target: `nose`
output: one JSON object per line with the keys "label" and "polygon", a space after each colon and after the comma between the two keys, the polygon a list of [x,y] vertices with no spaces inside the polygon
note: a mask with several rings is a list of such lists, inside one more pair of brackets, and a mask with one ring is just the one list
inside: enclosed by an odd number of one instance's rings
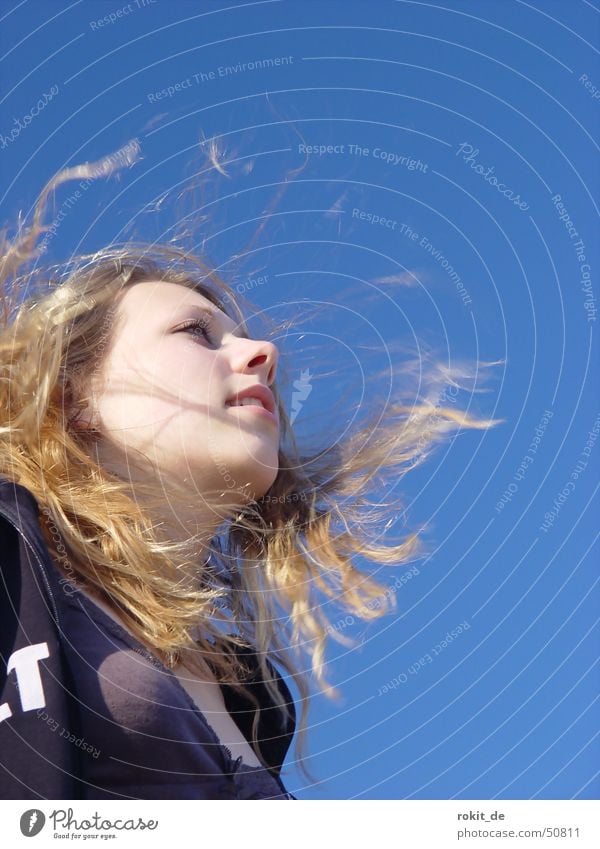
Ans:
{"label": "nose", "polygon": [[243,373],[261,373],[268,387],[274,382],[276,374],[279,355],[276,345],[266,340],[262,341],[240,338],[234,357],[234,369]]}

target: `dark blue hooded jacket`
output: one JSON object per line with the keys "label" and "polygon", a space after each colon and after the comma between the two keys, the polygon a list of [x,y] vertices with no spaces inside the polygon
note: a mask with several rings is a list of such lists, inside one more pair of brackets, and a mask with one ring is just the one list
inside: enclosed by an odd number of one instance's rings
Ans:
{"label": "dark blue hooded jacket", "polygon": [[[290,691],[272,663],[268,665],[293,715],[284,723],[265,686],[253,651],[240,649],[251,671],[246,683],[260,702],[259,747],[269,767],[253,767],[232,756],[176,677],[130,634],[61,575],[51,557],[40,528],[38,502],[27,489],[0,476],[0,799],[294,799],[281,782],[280,770],[295,731],[295,709]],[[225,684],[220,684],[226,707],[245,738],[249,739],[254,710],[251,703]]]}

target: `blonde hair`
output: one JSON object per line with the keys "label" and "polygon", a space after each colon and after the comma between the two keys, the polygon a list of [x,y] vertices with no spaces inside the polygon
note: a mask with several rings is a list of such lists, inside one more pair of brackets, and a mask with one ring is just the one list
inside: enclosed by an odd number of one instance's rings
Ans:
{"label": "blonde hair", "polygon": [[[429,394],[420,404],[389,401],[343,442],[302,453],[276,385],[272,385],[281,419],[280,470],[268,494],[244,507],[211,542],[210,561],[198,564],[196,537],[177,543],[163,537],[150,518],[149,507],[165,498],[156,485],[135,486],[135,498],[128,483],[107,471],[93,456],[97,433],[78,430],[71,411],[83,405],[92,374],[101,366],[115,328],[117,294],[137,282],[163,280],[193,288],[235,319],[247,334],[239,296],[198,257],[171,246],[131,242],[79,257],[68,274],[52,275],[53,267],[17,272],[37,256],[36,239],[49,228],[41,222],[49,193],[66,180],[104,176],[124,162],[114,155],[98,163],[62,170],[47,184],[37,200],[31,227],[21,229],[12,241],[0,234],[0,286],[4,316],[0,330],[0,474],[28,488],[43,507],[42,529],[56,563],[119,610],[129,628],[171,668],[183,658],[194,668],[196,652],[211,658],[217,678],[244,692],[255,706],[251,745],[262,763],[266,763],[256,743],[259,703],[242,683],[247,669],[232,649],[235,645],[255,650],[267,688],[284,717],[290,712],[267,667],[267,657],[281,663],[298,687],[302,709],[297,738],[297,759],[306,778],[316,781],[304,763],[310,691],[307,674],[300,671],[299,655],[306,651],[314,681],[330,699],[340,696],[324,677],[327,637],[352,645],[332,625],[317,597],[318,592],[364,622],[376,619],[396,608],[393,592],[352,564],[355,554],[395,568],[413,559],[422,545],[418,533],[409,533],[400,544],[382,543],[400,503],[383,505],[369,501],[369,488],[387,471],[397,479],[425,460],[433,446],[456,428],[486,429],[504,420],[477,419],[445,403],[447,387],[458,387],[457,374],[440,365],[421,370],[420,379]],[[224,632],[223,626],[234,623],[239,633]],[[230,604],[231,615],[224,613],[223,601]],[[203,633],[192,636],[200,622]]]}

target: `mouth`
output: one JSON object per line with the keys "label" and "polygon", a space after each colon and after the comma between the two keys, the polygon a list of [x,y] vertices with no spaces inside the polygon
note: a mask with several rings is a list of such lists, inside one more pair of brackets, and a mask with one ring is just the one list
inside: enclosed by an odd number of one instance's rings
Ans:
{"label": "mouth", "polygon": [[261,414],[266,417],[279,424],[275,401],[273,394],[266,386],[260,385],[256,385],[247,388],[239,392],[225,403],[226,408],[244,409],[256,414]]}

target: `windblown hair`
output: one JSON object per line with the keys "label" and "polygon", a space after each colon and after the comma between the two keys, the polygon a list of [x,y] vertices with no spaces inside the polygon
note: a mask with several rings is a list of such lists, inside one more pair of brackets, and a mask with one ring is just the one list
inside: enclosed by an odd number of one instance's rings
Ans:
{"label": "windblown hair", "polygon": [[[268,690],[285,717],[288,709],[265,662],[272,658],[283,666],[297,685],[302,705],[296,753],[305,777],[315,780],[304,763],[310,688],[300,661],[303,650],[309,658],[313,681],[332,699],[340,694],[325,680],[325,650],[329,636],[348,645],[325,615],[325,597],[362,621],[373,620],[396,608],[393,592],[353,564],[356,555],[397,567],[413,558],[421,546],[418,533],[409,533],[399,545],[380,541],[395,518],[400,501],[383,506],[369,501],[369,489],[385,471],[397,479],[424,460],[434,445],[456,428],[488,428],[503,420],[478,419],[440,402],[443,385],[456,386],[450,369],[439,367],[421,379],[439,397],[412,404],[389,401],[343,442],[301,451],[276,385],[272,386],[280,414],[279,472],[269,492],[224,520],[206,562],[198,562],[196,537],[175,544],[150,519],[150,506],[165,502],[158,473],[155,486],[133,484],[104,469],[94,453],[100,433],[74,427],[115,331],[119,292],[140,282],[164,280],[194,289],[229,315],[248,335],[239,296],[198,257],[174,247],[131,242],[78,257],[69,273],[53,274],[55,266],[29,268],[38,255],[37,239],[49,227],[42,223],[48,194],[64,181],[108,174],[116,161],[100,165],[83,165],[61,171],[45,186],[36,203],[32,224],[10,239],[0,233],[0,290],[3,310],[0,331],[0,474],[28,488],[42,507],[41,526],[54,560],[71,582],[79,582],[117,610],[134,634],[170,668],[183,659],[193,670],[197,654],[209,659],[217,678],[245,692],[255,706],[252,745],[262,764],[266,763],[255,740],[260,706],[243,684],[246,669],[232,647],[249,645],[257,654]],[[202,493],[201,498],[218,509],[218,493]]]}

